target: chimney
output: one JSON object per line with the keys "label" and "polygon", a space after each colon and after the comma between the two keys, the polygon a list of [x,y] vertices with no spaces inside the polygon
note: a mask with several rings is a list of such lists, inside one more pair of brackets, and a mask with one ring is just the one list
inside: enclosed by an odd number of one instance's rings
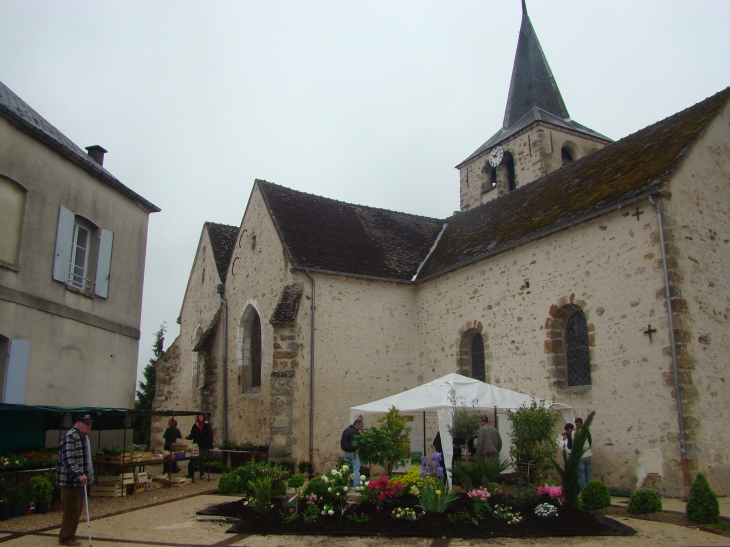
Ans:
{"label": "chimney", "polygon": [[104,155],[107,151],[102,147],[98,145],[87,146],[86,149],[89,156],[96,162],[103,167]]}

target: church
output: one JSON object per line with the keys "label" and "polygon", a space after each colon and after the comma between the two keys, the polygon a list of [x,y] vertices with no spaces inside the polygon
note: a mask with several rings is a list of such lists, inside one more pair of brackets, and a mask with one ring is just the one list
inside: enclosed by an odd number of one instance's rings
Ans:
{"label": "church", "polygon": [[[460,211],[443,220],[335,201],[256,179],[239,227],[205,222],[179,314],[180,334],[157,364],[156,408],[210,411],[217,443],[226,440],[269,445],[269,457],[313,461],[318,470],[326,469],[341,455],[339,440],[351,407],[398,393],[454,372],[502,387],[570,405],[584,418],[593,409],[593,475],[614,488],[630,490],[647,485],[667,496],[683,497],[688,483],[701,471],[719,495],[730,495],[730,429],[726,426],[730,403],[730,283],[724,269],[730,262],[730,88],[616,142],[571,119],[524,5],[503,126],[459,164]],[[163,423],[153,425],[153,438],[162,436]]]}

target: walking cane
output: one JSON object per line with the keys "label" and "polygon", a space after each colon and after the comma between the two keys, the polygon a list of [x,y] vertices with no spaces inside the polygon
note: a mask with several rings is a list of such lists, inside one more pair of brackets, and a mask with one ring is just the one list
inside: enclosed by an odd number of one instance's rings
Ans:
{"label": "walking cane", "polygon": [[83,486],[86,510],[87,526],[89,542],[89,547],[92,547],[91,535],[90,526],[89,512],[88,501],[88,497],[86,485],[85,483]]}

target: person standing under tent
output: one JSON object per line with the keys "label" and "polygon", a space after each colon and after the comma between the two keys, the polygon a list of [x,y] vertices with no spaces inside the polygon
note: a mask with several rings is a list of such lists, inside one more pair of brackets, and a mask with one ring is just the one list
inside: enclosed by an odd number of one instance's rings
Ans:
{"label": "person standing under tent", "polygon": [[477,450],[476,452],[478,457],[499,456],[502,448],[502,439],[497,429],[489,425],[489,417],[485,414],[481,419],[481,426],[477,438]]}
{"label": "person standing under tent", "polygon": [[[213,448],[213,432],[210,423],[206,421],[204,415],[198,414],[196,419],[196,423],[192,426],[190,435],[185,438],[191,440],[198,445],[199,450],[200,470],[200,480],[204,479],[205,461],[208,451]],[[190,460],[188,467],[188,477],[194,477],[195,467],[195,458]]]}
{"label": "person standing under tent", "polygon": [[84,488],[93,481],[93,472],[90,445],[88,437],[92,427],[93,421],[89,414],[78,415],[75,425],[63,435],[59,445],[56,476],[56,483],[60,487],[63,510],[62,524],[59,534],[59,544],[69,546],[81,546],[80,542],[76,541],[76,531],[82,512],[84,500]]}

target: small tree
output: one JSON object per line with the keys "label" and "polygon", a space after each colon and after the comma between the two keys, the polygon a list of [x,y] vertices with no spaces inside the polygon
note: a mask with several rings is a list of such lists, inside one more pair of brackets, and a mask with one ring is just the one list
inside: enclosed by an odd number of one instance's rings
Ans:
{"label": "small tree", "polygon": [[563,494],[565,499],[566,505],[577,507],[581,504],[578,497],[579,493],[579,463],[581,459],[586,451],[586,444],[590,430],[591,425],[595,415],[595,410],[588,415],[588,416],[582,428],[576,430],[573,440],[571,453],[568,455],[566,450],[563,451],[563,468],[558,464],[553,456],[550,459],[554,467],[560,475],[562,480]]}
{"label": "small tree", "polygon": [[[135,410],[151,410],[156,388],[156,364],[158,360],[164,353],[163,349],[164,343],[164,334],[167,328],[166,324],[164,321],[155,335],[155,340],[153,344],[153,356],[145,367],[143,372],[144,380],[139,383],[140,389],[136,391],[137,399],[135,406]],[[149,416],[145,416],[136,420],[133,432],[133,442],[136,444],[142,444],[149,445],[151,432],[151,420]]]}
{"label": "small tree", "polygon": [[533,462],[538,469],[542,469],[548,460],[555,457],[557,448],[554,438],[558,415],[550,409],[544,401],[538,403],[534,398],[530,406],[524,406],[515,411],[508,411],[508,418],[512,424],[512,447],[509,453],[513,458]]}
{"label": "small tree", "polygon": [[[465,405],[466,401],[462,396],[461,401],[457,400],[456,391],[451,387],[449,394],[449,400],[452,406],[452,423],[447,429],[452,438],[458,438],[466,440],[478,434],[480,426],[479,420],[477,416],[474,412],[467,409]],[[472,400],[472,406],[473,408],[477,400]]]}
{"label": "small tree", "polygon": [[385,466],[389,473],[391,467],[401,465],[410,459],[410,427],[406,425],[408,421],[395,407],[391,407],[390,411],[384,416],[378,420],[380,427],[374,427],[365,431],[359,436],[354,437],[353,442],[361,461],[366,464],[375,464]]}
{"label": "small tree", "polygon": [[686,515],[687,519],[695,522],[707,524],[718,523],[720,514],[719,509],[719,503],[716,495],[712,490],[704,474],[700,473],[695,479],[691,487],[689,498],[686,507]]}

